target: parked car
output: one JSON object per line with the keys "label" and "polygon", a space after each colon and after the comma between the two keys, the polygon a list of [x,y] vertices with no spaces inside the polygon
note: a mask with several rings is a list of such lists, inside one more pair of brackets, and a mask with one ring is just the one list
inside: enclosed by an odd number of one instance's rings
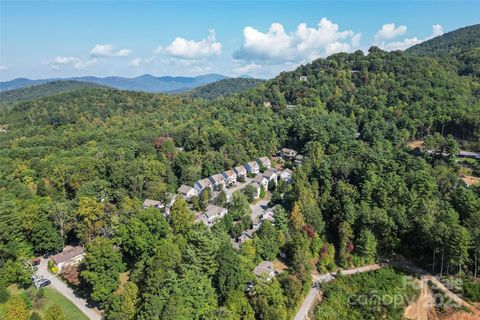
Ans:
{"label": "parked car", "polygon": [[51,284],[51,281],[47,279],[42,280],[39,284],[39,287],[45,287]]}
{"label": "parked car", "polygon": [[33,260],[32,258],[32,263],[34,266],[38,266],[40,264],[41,260],[40,258],[34,258]]}

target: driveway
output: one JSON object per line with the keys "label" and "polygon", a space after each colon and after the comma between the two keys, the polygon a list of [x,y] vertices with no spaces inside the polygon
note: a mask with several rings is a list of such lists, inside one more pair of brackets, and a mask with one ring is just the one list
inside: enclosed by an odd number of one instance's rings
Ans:
{"label": "driveway", "polygon": [[96,308],[89,307],[86,300],[76,296],[72,289],[56,276],[51,274],[48,270],[48,260],[42,258],[37,273],[36,271],[37,276],[42,277],[51,281],[50,287],[56,290],[69,300],[86,315],[89,319],[94,320],[101,320],[102,316],[101,312]]}

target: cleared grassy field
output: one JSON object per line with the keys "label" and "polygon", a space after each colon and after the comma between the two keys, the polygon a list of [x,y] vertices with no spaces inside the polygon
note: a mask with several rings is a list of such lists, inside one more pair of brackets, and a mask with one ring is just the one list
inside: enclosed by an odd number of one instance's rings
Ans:
{"label": "cleared grassy field", "polygon": [[[45,295],[41,303],[37,307],[33,306],[31,310],[32,312],[35,311],[43,315],[47,309],[51,306],[55,304],[59,305],[63,312],[66,320],[89,320],[72,302],[67,299],[53,288],[46,287],[44,289]],[[26,291],[22,289],[18,289],[14,284],[8,288],[12,295],[27,295]],[[5,304],[0,304],[0,319],[2,319],[5,311]],[[34,289],[27,289],[30,290],[36,290]]]}

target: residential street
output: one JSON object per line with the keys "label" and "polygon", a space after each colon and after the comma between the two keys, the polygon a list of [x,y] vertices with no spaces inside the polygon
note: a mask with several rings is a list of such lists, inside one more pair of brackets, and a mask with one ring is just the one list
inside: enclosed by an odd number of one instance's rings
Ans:
{"label": "residential street", "polygon": [[48,270],[47,259],[42,258],[40,264],[36,273],[39,277],[42,277],[51,281],[50,287],[56,290],[69,300],[86,315],[89,319],[94,320],[101,320],[102,316],[100,312],[97,308],[92,308],[88,307],[86,300],[83,299],[76,296],[71,288],[69,287],[61,280],[56,276],[51,274]]}

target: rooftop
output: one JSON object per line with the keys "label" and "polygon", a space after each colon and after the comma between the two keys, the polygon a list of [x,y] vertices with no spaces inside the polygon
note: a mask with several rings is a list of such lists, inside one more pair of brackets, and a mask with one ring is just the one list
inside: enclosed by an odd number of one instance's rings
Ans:
{"label": "rooftop", "polygon": [[178,190],[179,193],[186,194],[193,190],[196,190],[191,187],[186,185],[181,185],[179,189]]}
{"label": "rooftop", "polygon": [[161,206],[161,202],[157,200],[147,199],[145,199],[143,203],[143,206],[146,207],[157,206]]}
{"label": "rooftop", "polygon": [[216,216],[220,215],[226,210],[228,209],[221,207],[215,205],[209,204],[206,209],[205,212],[205,214],[209,219]]}
{"label": "rooftop", "polygon": [[63,251],[55,255],[52,255],[50,258],[54,263],[58,265],[58,264],[66,261],[82,254],[85,252],[84,248],[81,246],[76,246],[74,247],[70,246],[66,246],[63,250]]}
{"label": "rooftop", "polygon": [[255,275],[259,276],[264,274],[269,275],[271,275],[272,272],[275,272],[273,267],[273,263],[270,261],[263,261],[258,265],[257,265],[253,271]]}

